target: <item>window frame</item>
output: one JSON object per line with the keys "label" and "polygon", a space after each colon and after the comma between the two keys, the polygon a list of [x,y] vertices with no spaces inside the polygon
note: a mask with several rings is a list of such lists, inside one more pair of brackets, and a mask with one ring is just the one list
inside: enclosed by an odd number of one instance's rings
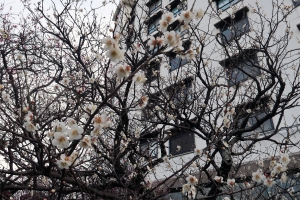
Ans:
{"label": "window frame", "polygon": [[[260,75],[261,75],[261,70],[254,65],[259,65],[258,57],[256,52],[252,52],[250,51],[244,50],[243,54],[247,54],[247,58],[243,58],[246,56],[241,55],[235,56],[231,58],[221,62],[221,66],[222,65],[226,68],[227,72],[228,87],[229,86],[233,86],[246,81],[250,78],[249,77],[246,73],[249,73],[251,76],[256,77]],[[233,74],[236,74],[234,79]],[[237,79],[237,77],[241,77]]]}
{"label": "window frame", "polygon": [[[148,26],[148,35],[152,34],[153,33],[158,30],[159,22],[161,20],[161,16],[157,16],[157,17],[150,19]],[[154,27],[151,27],[152,26]]]}
{"label": "window frame", "polygon": [[[222,43],[222,44],[226,45],[226,44],[231,42],[235,39],[237,39],[242,36],[249,32],[250,32],[250,26],[249,21],[247,15],[246,15],[241,18],[239,18],[236,20],[232,20],[231,23],[225,23],[224,27],[220,30],[222,38],[221,37]],[[241,29],[239,28],[242,27]],[[243,29],[245,30],[242,30]]]}
{"label": "window frame", "polygon": [[186,79],[183,84],[181,84],[173,85],[172,87],[168,88],[168,94],[170,97],[170,98],[174,105],[185,105],[185,104],[190,102],[192,98],[190,90],[191,91],[193,86],[192,85],[193,80],[191,79]]}
{"label": "window frame", "polygon": [[[259,133],[260,135],[269,133],[276,128],[274,126],[273,120],[272,118],[268,118],[264,123],[259,126],[261,127],[256,128],[254,131]],[[258,120],[262,119],[268,113],[260,111],[256,111],[256,112],[250,114],[246,127],[249,127],[248,124],[249,123],[250,123],[250,127],[253,126],[257,121]],[[244,137],[250,137],[252,134],[252,132],[246,132],[241,135]],[[268,129],[264,129],[265,126],[271,127]],[[262,114],[264,115],[261,117],[257,117]],[[241,120],[245,119],[243,118],[239,119]],[[250,121],[251,119],[251,123]]]}
{"label": "window frame", "polygon": [[[146,77],[147,79],[146,83],[150,84],[152,82],[158,79],[160,72],[160,63],[155,61],[154,62],[150,62],[150,64],[146,67],[145,72]],[[159,72],[155,75],[153,71],[155,71],[154,70]]]}
{"label": "window frame", "polygon": [[249,10],[247,6],[237,11],[234,18],[230,17],[230,16],[226,18],[219,21],[219,22],[214,25],[214,26],[221,31],[217,35],[217,37],[222,41],[217,41],[220,43],[225,46],[230,44],[233,40],[239,40],[241,36],[245,35],[246,33],[250,32],[250,23],[247,14]]}
{"label": "window frame", "polygon": [[[184,59],[180,57],[178,57],[176,53],[172,52],[170,52],[168,56],[169,58],[169,64],[171,67],[169,70],[169,72],[171,72],[175,70],[180,68],[180,67],[185,65],[189,63],[190,62],[189,60],[184,58]],[[188,39],[187,41],[183,42],[182,47],[183,45],[184,51],[187,51],[190,47],[191,43]]]}
{"label": "window frame", "polygon": [[292,0],[294,7],[296,7],[300,6],[300,0]]}
{"label": "window frame", "polygon": [[154,94],[149,94],[149,99],[147,105],[142,110],[141,120],[145,122],[148,122],[155,121],[155,118],[158,111],[155,110],[155,106],[162,102],[161,101],[160,98],[159,100],[160,94],[156,93]]}
{"label": "window frame", "polygon": [[[148,14],[149,16],[153,14],[154,13],[160,9],[158,8],[162,8],[162,0],[155,0],[157,1],[153,1],[148,7],[149,7]],[[154,6],[151,10],[151,8],[154,4]]]}
{"label": "window frame", "polygon": [[[170,132],[176,132],[174,135],[173,134],[169,140],[169,154],[170,154],[175,157],[175,156],[179,156],[184,154],[188,154],[193,152],[195,147],[195,137],[194,133],[186,130],[181,130],[177,129],[179,130],[173,130]],[[183,143],[182,139],[186,139],[186,138],[181,136],[186,136],[186,134],[189,134],[191,139],[191,141],[188,141],[187,139],[187,143]],[[177,151],[177,146],[178,144],[181,148],[181,150],[179,151]],[[181,142],[178,142],[179,141]],[[189,149],[190,148],[192,149]]]}
{"label": "window frame", "polygon": [[[231,7],[233,5],[243,0],[216,0],[216,4],[217,10],[221,10],[224,11]],[[228,3],[224,3],[220,8],[220,2],[221,2],[224,1]]]}
{"label": "window frame", "polygon": [[169,63],[171,67],[169,71],[170,72],[171,72],[179,68],[184,65],[189,63],[189,60],[187,59],[183,59],[177,56],[173,56],[175,57],[170,57],[169,62]]}
{"label": "window frame", "polygon": [[[240,128],[242,121],[243,123],[246,118],[248,118],[245,128],[251,127],[259,120],[266,116],[270,111],[268,104],[271,101],[270,96],[265,96],[256,102],[252,102],[245,104],[240,105],[236,107],[236,114],[234,117],[234,121],[236,121],[236,128]],[[264,122],[258,127],[254,130],[253,131],[260,133],[260,135],[269,133],[273,130],[275,129],[274,123],[272,117],[271,117]],[[245,132],[241,135],[244,137],[248,137],[252,135],[252,132]],[[247,113],[247,109],[251,109],[252,113]],[[270,127],[269,129],[265,130],[264,128],[265,126]],[[262,115],[264,116],[259,117],[257,116]],[[248,124],[249,122],[250,126]],[[265,124],[268,123],[268,125]]]}
{"label": "window frame", "polygon": [[[148,157],[153,159],[158,158],[158,135],[154,134],[151,134],[144,137],[140,138],[140,144],[139,142],[140,148],[140,153],[145,156],[149,156]],[[141,147],[144,146],[145,146],[145,148]]]}

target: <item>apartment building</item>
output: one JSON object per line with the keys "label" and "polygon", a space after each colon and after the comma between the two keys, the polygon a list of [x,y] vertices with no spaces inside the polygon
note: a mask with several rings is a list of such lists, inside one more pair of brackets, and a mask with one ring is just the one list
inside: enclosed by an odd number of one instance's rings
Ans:
{"label": "apartment building", "polygon": [[[229,92],[235,93],[237,85],[242,86],[241,92],[231,101],[235,106],[235,115],[239,115],[239,119],[233,117],[237,127],[243,123],[249,109],[251,113],[246,119],[247,126],[252,126],[269,114],[278,93],[275,88],[273,96],[271,90],[258,100],[253,97],[249,83],[254,80],[263,81],[268,75],[262,68],[269,65],[265,52],[256,50],[264,48],[260,42],[263,38],[275,41],[278,35],[278,41],[274,42],[274,47],[270,47],[270,52],[280,52],[277,48],[284,48],[285,57],[277,56],[282,59],[283,73],[291,77],[297,76],[291,68],[295,65],[297,69],[299,65],[299,55],[285,53],[289,50],[299,51],[300,27],[300,1],[290,0],[278,1],[226,0],[152,0],[138,1],[137,6],[134,1],[124,0],[118,7],[114,17],[116,24],[114,34],[123,33],[125,29],[128,34],[123,49],[129,49],[132,44],[142,44],[144,48],[149,48],[146,44],[150,37],[161,37],[164,33],[160,28],[160,21],[164,13],[169,12],[173,13],[174,19],[168,25],[168,31],[173,31],[181,37],[182,47],[180,54],[175,48],[166,48],[161,55],[158,47],[143,51],[154,56],[147,67],[143,69],[147,77],[147,81],[144,86],[149,93],[149,101],[147,107],[142,110],[141,119],[144,123],[145,127],[153,125],[160,115],[161,110],[165,111],[171,120],[165,125],[157,124],[157,130],[140,136],[140,149],[153,160],[162,157],[158,142],[159,138],[170,136],[165,144],[172,171],[165,165],[156,166],[154,180],[159,182],[181,168],[186,163],[194,158],[194,148],[207,149],[207,141],[197,135],[195,131],[179,128],[184,120],[172,119],[177,114],[184,115],[184,112],[171,113],[184,107],[191,108],[195,103],[201,108],[207,106],[196,99],[201,96],[203,82],[196,78],[195,74],[205,72],[202,67],[198,70],[196,62],[184,56],[189,49],[193,49],[198,53],[202,55],[200,63],[211,69],[204,77],[208,78],[210,83],[227,86]],[[266,160],[268,153],[275,151],[275,155],[279,155],[280,150],[273,141],[282,141],[286,139],[299,141],[298,127],[300,108],[293,107],[266,119],[252,131],[242,133],[241,136],[245,141],[252,137],[259,138],[271,136],[272,140],[262,140],[254,146],[260,152],[267,152],[263,155],[246,155],[241,162],[250,166],[240,170],[255,172],[258,166],[253,163],[259,159]],[[182,22],[180,14],[189,10],[196,10],[201,8],[205,14],[199,23],[194,22],[187,28]],[[185,183],[185,179],[176,178],[176,182],[170,181],[170,193],[165,199],[187,199],[185,195],[181,193],[181,186]],[[160,107],[163,93],[172,101],[173,109]],[[286,20],[286,24],[275,21],[276,28],[271,24],[272,17]],[[212,71],[224,71],[224,76],[214,77]],[[288,95],[292,89],[288,83],[282,95]],[[299,150],[295,145],[290,147],[289,151],[296,154]],[[198,115],[195,113],[185,116],[192,121]],[[294,33],[289,39],[282,36],[289,31]],[[225,122],[218,118],[215,122],[216,126]],[[287,39],[286,46],[279,46],[283,39]],[[272,12],[282,10],[281,14]],[[216,156],[216,160],[221,159],[220,155]],[[256,41],[259,34],[262,39]],[[203,46],[206,52],[201,52]],[[249,86],[247,91],[243,86]],[[287,16],[281,18],[285,12]],[[288,11],[294,9],[293,13]],[[215,108],[211,104],[211,109]],[[202,164],[200,160],[198,164]]]}

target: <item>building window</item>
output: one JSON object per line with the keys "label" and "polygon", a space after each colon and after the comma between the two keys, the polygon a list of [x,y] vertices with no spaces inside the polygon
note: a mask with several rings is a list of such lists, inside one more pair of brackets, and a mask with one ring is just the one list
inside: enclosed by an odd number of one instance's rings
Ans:
{"label": "building window", "polygon": [[181,57],[177,57],[176,55],[171,57],[170,58],[170,63],[169,61],[170,67],[171,65],[170,71],[172,71],[179,68],[180,67],[188,63],[188,60],[186,59],[182,59]]}
{"label": "building window", "polygon": [[157,27],[159,26],[159,22],[161,18],[162,17],[157,17],[155,18],[154,18],[149,21],[148,30],[148,34],[150,34],[156,31],[157,31]]}
{"label": "building window", "polygon": [[[187,104],[188,103],[192,101],[192,79],[186,79],[183,84],[174,85],[169,88],[168,89],[168,93],[169,97],[172,101],[173,104],[178,106]],[[177,107],[176,109],[178,109]]]}
{"label": "building window", "polygon": [[[178,56],[177,55],[176,53],[172,52],[171,52],[168,54],[169,58],[169,64],[171,67],[169,71],[171,72],[172,71],[179,68],[180,67],[190,62],[189,61],[188,59],[184,59]],[[191,42],[189,41],[185,41],[182,46],[183,46],[184,50],[185,51],[186,51],[190,48]]]}
{"label": "building window", "polygon": [[[263,112],[257,111],[249,116],[249,118],[247,122],[246,128],[251,127],[257,123],[257,121],[261,120],[262,118],[266,116],[267,112]],[[273,121],[271,118],[266,121],[259,127],[254,130],[254,132],[261,133],[267,133],[272,130],[274,130],[274,126]],[[251,132],[246,132],[241,136],[246,137],[253,135],[253,133]],[[239,123],[242,123],[245,118],[243,118],[239,120]]]}
{"label": "building window", "polygon": [[182,11],[187,9],[187,1],[185,0],[175,0],[171,2],[168,6],[170,8],[170,12],[172,12],[174,16],[175,17],[180,16],[180,15]]}
{"label": "building window", "polygon": [[300,4],[300,0],[292,0],[293,3],[295,7],[299,6]]}
{"label": "building window", "polygon": [[[251,127],[254,125],[266,116],[269,112],[268,102],[269,102],[271,97],[267,96],[255,103],[249,103],[243,106],[242,105],[235,109],[237,114],[236,116],[238,119],[238,123],[237,124],[238,128],[245,128]],[[264,123],[254,130],[255,132],[262,133],[266,133],[272,130],[274,130],[274,126],[272,118],[268,118]],[[247,132],[242,135],[245,137],[252,135],[252,132]],[[247,118],[247,122],[244,127],[242,123],[244,123]],[[251,113],[248,113],[247,110],[251,110]]]}
{"label": "building window", "polygon": [[217,8],[218,10],[222,10],[223,11],[227,9],[231,6],[235,4],[240,1],[242,0],[216,0]]}
{"label": "building window", "polygon": [[184,35],[189,33],[188,29],[185,29],[185,30],[181,27],[183,26],[178,26],[174,29],[175,33],[176,33],[180,35],[181,37],[184,36]]}
{"label": "building window", "polygon": [[159,75],[160,65],[158,62],[151,62],[148,67],[147,67],[145,71],[146,71],[145,75],[146,74],[147,81],[145,82],[150,83],[158,79]]}
{"label": "building window", "polygon": [[223,63],[227,69],[228,83],[229,87],[245,81],[250,77],[248,76],[254,77],[259,76],[261,73],[260,69],[255,66],[258,66],[258,61],[256,53],[246,52],[247,56],[246,57],[242,56],[239,56],[228,59]]}
{"label": "building window", "polygon": [[221,21],[216,24],[215,25],[216,28],[220,29],[220,34],[218,34],[221,40],[220,42],[225,45],[234,40],[234,39],[238,39],[243,35],[249,32],[250,28],[249,21],[247,16],[248,8],[246,7],[237,12],[235,16],[235,18],[228,17],[225,19]]}
{"label": "building window", "polygon": [[182,154],[191,152],[194,150],[195,146],[194,134],[191,132],[184,130],[175,130],[177,131],[172,131],[172,136],[169,141],[169,153],[174,156]]}
{"label": "building window", "polygon": [[159,97],[159,94],[148,94],[149,99],[148,102],[147,106],[143,109],[142,110],[142,115],[141,120],[145,122],[148,122],[155,121],[156,117],[156,116],[158,113],[158,111],[154,107],[162,103]]}
{"label": "building window", "polygon": [[161,0],[155,0],[157,1],[152,1],[152,2],[149,6],[149,15],[151,15],[157,11],[161,8],[162,4]]}
{"label": "building window", "polygon": [[144,157],[145,156],[152,158],[157,158],[158,153],[157,140],[157,135],[148,135],[145,137],[140,139],[140,151]]}

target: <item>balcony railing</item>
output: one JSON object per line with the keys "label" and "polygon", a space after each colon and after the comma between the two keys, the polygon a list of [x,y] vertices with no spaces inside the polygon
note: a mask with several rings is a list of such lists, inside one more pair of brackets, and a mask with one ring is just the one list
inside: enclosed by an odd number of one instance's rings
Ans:
{"label": "balcony railing", "polygon": [[157,11],[161,8],[161,4],[157,5],[155,5],[155,7],[151,9],[149,9],[149,15],[151,15]]}
{"label": "balcony railing", "polygon": [[218,2],[217,0],[217,5],[218,11],[219,9],[223,11],[227,9],[231,6],[240,1],[242,0],[219,0]]}
{"label": "balcony railing", "polygon": [[173,12],[174,17],[176,17],[180,15],[183,9],[181,8],[173,7],[175,8],[171,9],[172,14]]}

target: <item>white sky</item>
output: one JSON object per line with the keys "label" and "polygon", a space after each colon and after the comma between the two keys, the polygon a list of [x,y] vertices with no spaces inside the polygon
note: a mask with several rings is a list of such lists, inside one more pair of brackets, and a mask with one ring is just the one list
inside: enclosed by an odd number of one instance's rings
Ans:
{"label": "white sky", "polygon": [[[22,0],[0,0],[0,4],[4,4],[4,10],[2,11],[0,11],[0,13],[5,13],[10,12],[14,14],[24,13],[25,14],[23,5],[21,1]],[[114,13],[115,9],[116,9],[116,5],[112,3],[109,3],[103,7],[99,9],[99,17],[101,16],[105,17],[107,21],[109,20],[112,12]],[[99,7],[103,4],[101,3],[105,0],[82,0],[80,1],[84,1],[84,6],[86,6],[88,8],[91,2],[93,7]],[[51,2],[54,2],[56,6],[61,6],[60,0],[44,0],[44,5],[47,5],[44,7],[49,7],[51,4]],[[25,0],[30,3],[33,4],[38,2],[42,0]],[[116,4],[120,3],[119,2],[119,0],[115,0]],[[61,1],[65,1],[67,0],[63,0]],[[105,1],[108,2],[108,0]]]}

